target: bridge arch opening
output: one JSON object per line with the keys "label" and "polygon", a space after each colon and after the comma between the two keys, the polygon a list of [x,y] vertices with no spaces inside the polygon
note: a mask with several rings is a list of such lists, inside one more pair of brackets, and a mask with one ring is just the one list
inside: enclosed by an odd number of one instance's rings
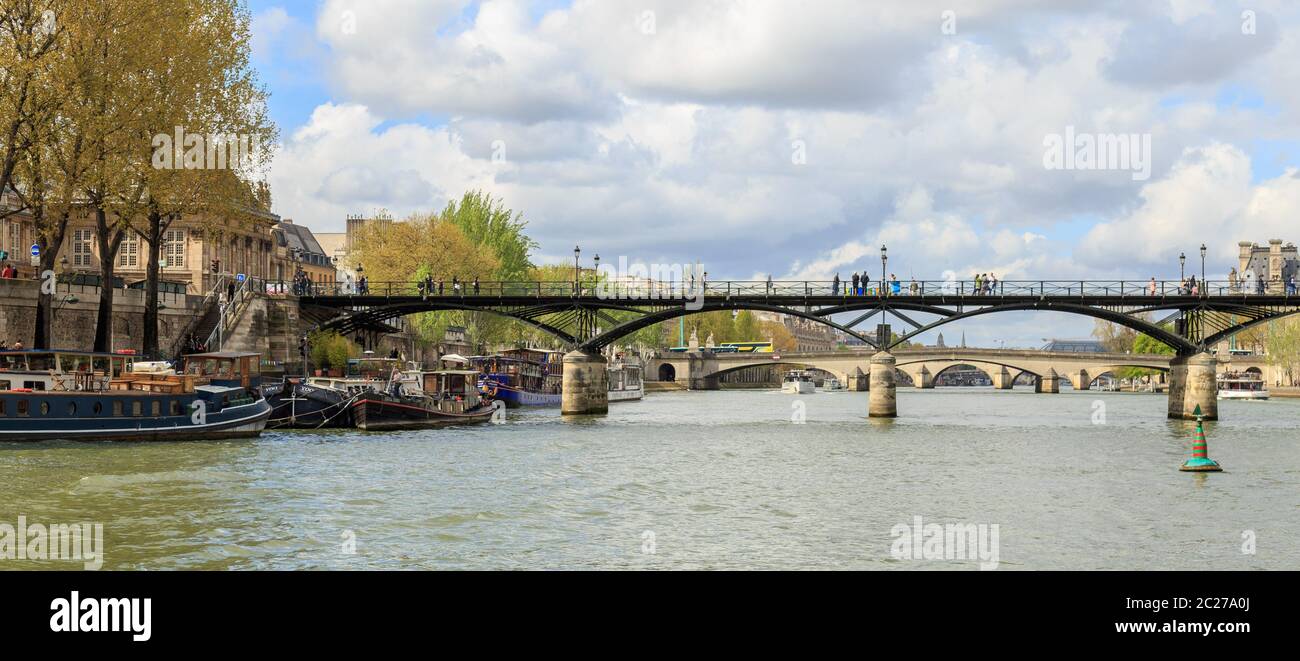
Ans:
{"label": "bridge arch opening", "polygon": [[935,387],[954,387],[993,386],[992,374],[988,369],[969,363],[955,363],[941,369],[934,373],[933,380]]}
{"label": "bridge arch opening", "polygon": [[660,365],[658,369],[658,380],[660,381],[671,382],[676,380],[676,370],[673,365],[664,363]]}

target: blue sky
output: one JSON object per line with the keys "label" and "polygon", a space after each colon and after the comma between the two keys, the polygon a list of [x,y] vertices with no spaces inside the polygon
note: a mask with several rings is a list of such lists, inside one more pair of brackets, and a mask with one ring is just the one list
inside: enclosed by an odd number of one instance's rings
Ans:
{"label": "blue sky", "polygon": [[[887,242],[897,273],[929,278],[991,271],[1006,280],[1172,277],[1177,273],[1176,254],[1210,245],[1212,273],[1227,272],[1238,240],[1294,239],[1294,218],[1300,211],[1300,67],[1300,17],[1294,3],[1167,0],[1139,5],[1105,0],[1060,7],[1011,0],[875,3],[826,0],[793,9],[789,3],[664,0],[583,2],[342,0],[283,2],[250,1],[254,20],[254,62],[267,86],[283,142],[269,174],[277,212],[320,231],[338,231],[346,215],[386,209],[398,215],[439,208],[468,189],[485,189],[525,215],[543,261],[564,259],[576,242],[606,258],[673,263],[702,261],[713,278],[826,278],[878,267],[878,247]],[[1068,131],[1100,140],[1113,135],[1144,137],[1151,145],[1129,164],[1063,169],[1046,165],[1048,142]],[[1033,322],[971,327],[971,342],[1036,345],[1044,335],[1087,336],[1091,323],[1065,320],[1045,330]],[[940,17],[954,9],[954,31]]]}

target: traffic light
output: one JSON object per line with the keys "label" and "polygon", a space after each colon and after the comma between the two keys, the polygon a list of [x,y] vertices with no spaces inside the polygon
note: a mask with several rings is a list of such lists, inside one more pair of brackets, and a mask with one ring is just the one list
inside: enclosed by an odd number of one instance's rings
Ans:
{"label": "traffic light", "polygon": [[210,264],[211,272],[214,274],[220,273],[220,259],[212,259]]}

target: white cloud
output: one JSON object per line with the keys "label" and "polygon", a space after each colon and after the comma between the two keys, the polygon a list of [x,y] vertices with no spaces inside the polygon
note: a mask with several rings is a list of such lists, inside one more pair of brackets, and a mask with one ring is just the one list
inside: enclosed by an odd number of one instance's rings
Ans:
{"label": "white cloud", "polygon": [[[1147,277],[1206,240],[1224,265],[1237,241],[1291,236],[1297,190],[1294,173],[1253,184],[1250,153],[1258,140],[1300,140],[1300,77],[1292,63],[1300,52],[1300,10],[1275,0],[1254,3],[1262,28],[1253,41],[1236,40],[1242,4],[1178,0],[1146,7],[1117,0],[1083,3],[917,1],[900,4],[841,2],[718,1],[585,0],[540,14],[513,0],[415,2],[326,0],[314,25],[335,98],[285,141],[271,179],[278,212],[335,230],[346,214],[386,207],[398,214],[437,207],[469,188],[485,188],[524,213],[546,259],[566,256],[574,242],[609,259],[621,254],[648,261],[703,260],[715,278],[778,274],[819,277],[865,269],[877,274],[879,243],[890,245],[890,270],[922,279],[990,271],[1004,278]],[[1128,171],[1064,171],[1043,169],[1043,137],[1070,126],[1081,132],[1151,134],[1151,180],[1134,182]],[[258,15],[267,36],[292,32],[282,14]],[[957,34],[941,34],[942,10],[955,9]],[[654,13],[653,33],[643,31],[646,10]]]}

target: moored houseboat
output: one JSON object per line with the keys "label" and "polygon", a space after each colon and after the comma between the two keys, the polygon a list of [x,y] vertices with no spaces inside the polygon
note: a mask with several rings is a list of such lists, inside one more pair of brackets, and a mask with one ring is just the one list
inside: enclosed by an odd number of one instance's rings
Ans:
{"label": "moored houseboat", "polygon": [[52,439],[124,440],[192,440],[258,436],[265,426],[271,409],[260,393],[260,355],[222,352],[186,356],[182,373],[154,365],[136,372],[132,355],[59,350],[0,351],[0,441],[32,441]]}
{"label": "moored houseboat", "polygon": [[395,384],[386,391],[371,391],[360,394],[350,405],[355,426],[365,431],[378,431],[435,427],[488,421],[495,409],[492,402],[480,396],[478,384],[479,372],[472,370],[438,370],[421,373],[422,394],[415,394]]}
{"label": "moored houseboat", "polygon": [[312,377],[286,376],[279,382],[266,384],[262,391],[273,409],[267,427],[308,429],[331,428],[348,428],[353,426],[351,403],[362,393],[387,390],[394,381],[410,394],[419,394],[421,386],[418,366],[411,363],[404,364],[395,359],[365,357],[350,360],[343,376],[316,376]]}
{"label": "moored houseboat", "polygon": [[514,408],[525,406],[557,406],[561,405],[562,364],[563,352],[551,350],[524,348],[510,350],[489,356],[475,356],[470,359],[472,368],[481,373],[480,390],[485,398],[501,400],[507,407]]}

